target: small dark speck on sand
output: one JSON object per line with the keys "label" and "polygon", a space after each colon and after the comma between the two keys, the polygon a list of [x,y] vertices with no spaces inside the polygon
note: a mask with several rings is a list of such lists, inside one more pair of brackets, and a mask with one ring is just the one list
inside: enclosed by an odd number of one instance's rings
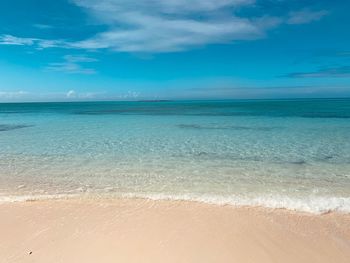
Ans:
{"label": "small dark speck on sand", "polygon": [[29,254],[30,256],[32,253],[32,251],[30,251]]}

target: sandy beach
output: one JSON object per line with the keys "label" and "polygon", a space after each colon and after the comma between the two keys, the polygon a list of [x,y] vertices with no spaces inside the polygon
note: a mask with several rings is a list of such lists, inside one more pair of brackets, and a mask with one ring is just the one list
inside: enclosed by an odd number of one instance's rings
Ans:
{"label": "sandy beach", "polygon": [[136,199],[117,199],[115,200],[52,200],[28,202],[6,203],[0,204],[0,262],[6,263],[17,262],[129,262],[278,262],[349,262],[350,254],[350,215],[333,213],[318,215],[281,210],[211,205],[193,202],[175,201],[156,201]]}
{"label": "sandy beach", "polygon": [[350,1],[215,0],[0,0],[0,263],[350,263]]}

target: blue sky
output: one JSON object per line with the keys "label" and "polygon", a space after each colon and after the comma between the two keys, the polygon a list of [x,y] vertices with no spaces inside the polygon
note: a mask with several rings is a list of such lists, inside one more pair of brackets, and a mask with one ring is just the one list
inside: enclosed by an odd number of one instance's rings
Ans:
{"label": "blue sky", "polygon": [[0,0],[0,101],[51,101],[96,100],[168,99],[290,98],[311,97],[350,97],[350,2],[346,0],[321,0],[317,1],[303,0],[133,0]]}

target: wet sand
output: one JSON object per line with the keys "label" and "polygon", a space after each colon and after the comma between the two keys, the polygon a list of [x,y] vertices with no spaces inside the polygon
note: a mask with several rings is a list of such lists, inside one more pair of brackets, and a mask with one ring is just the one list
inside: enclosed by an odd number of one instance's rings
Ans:
{"label": "wet sand", "polygon": [[62,262],[66,263],[87,262],[125,262],[129,263],[152,262],[199,262],[241,262],[299,262],[311,263],[316,262],[350,262],[350,215],[334,213],[315,215],[284,210],[209,205],[195,202],[173,201],[156,201],[137,199],[115,199],[113,200],[52,200],[28,202],[6,203],[0,204],[0,262],[8,263],[15,262],[33,262],[37,263]]}

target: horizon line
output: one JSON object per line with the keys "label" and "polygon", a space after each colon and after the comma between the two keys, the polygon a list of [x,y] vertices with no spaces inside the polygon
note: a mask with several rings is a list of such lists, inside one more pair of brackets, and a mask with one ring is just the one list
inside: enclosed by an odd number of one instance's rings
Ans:
{"label": "horizon line", "polygon": [[105,102],[134,102],[147,103],[156,102],[160,103],[165,102],[171,102],[202,101],[263,101],[270,100],[268,101],[277,100],[316,100],[346,100],[350,99],[350,96],[346,97],[302,97],[280,98],[241,98],[219,99],[194,99],[196,98],[190,99],[156,99],[124,100],[73,100],[69,101],[65,100],[57,101],[7,101],[9,102],[4,101],[0,101],[0,104],[19,104],[42,103],[82,103]]}

